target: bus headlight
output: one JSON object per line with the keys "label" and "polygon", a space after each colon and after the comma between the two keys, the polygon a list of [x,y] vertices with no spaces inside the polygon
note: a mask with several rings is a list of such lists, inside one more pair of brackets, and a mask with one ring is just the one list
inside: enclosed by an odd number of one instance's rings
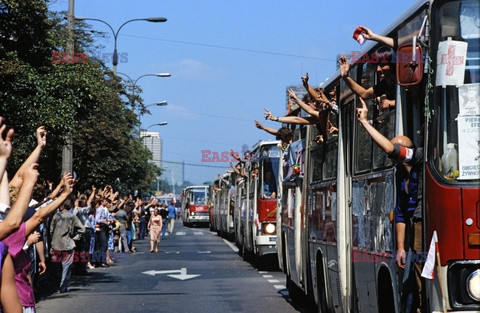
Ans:
{"label": "bus headlight", "polygon": [[271,223],[267,223],[269,224],[264,224],[263,230],[264,228],[264,233],[269,234],[274,234],[276,231],[276,225]]}
{"label": "bus headlight", "polygon": [[195,212],[190,212],[190,215],[193,216],[195,215]]}
{"label": "bus headlight", "polygon": [[470,297],[476,301],[480,301],[480,271],[478,268],[477,270],[471,273],[468,277],[466,281],[466,288],[468,293]]}

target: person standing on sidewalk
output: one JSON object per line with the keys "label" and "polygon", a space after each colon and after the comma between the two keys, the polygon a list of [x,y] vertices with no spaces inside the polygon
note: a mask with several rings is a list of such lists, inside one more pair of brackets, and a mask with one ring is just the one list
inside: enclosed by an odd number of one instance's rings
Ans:
{"label": "person standing on sidewalk", "polygon": [[128,222],[128,218],[127,213],[123,208],[123,203],[122,201],[122,206],[119,206],[119,210],[116,212],[115,219],[120,223],[119,232],[119,238],[118,242],[119,244],[118,251],[122,253],[122,247],[124,252],[128,252],[129,251],[129,247],[127,239],[126,228]]}
{"label": "person standing on sidewalk", "polygon": [[[69,211],[72,207],[71,200],[66,200],[60,207],[61,211],[55,214],[50,225],[50,233],[52,240],[52,255],[56,255],[58,261],[61,261],[62,267],[62,273],[60,285],[60,292],[64,293],[68,291],[67,286],[70,277],[71,269],[74,259],[75,240],[80,240],[82,235],[85,233],[85,227],[77,216],[70,213]],[[75,238],[70,236],[76,231]],[[58,257],[62,258],[59,260]]]}
{"label": "person standing on sidewalk", "polygon": [[160,206],[159,213],[162,219],[162,225],[161,238],[165,238],[166,235],[167,223],[168,210],[166,209],[166,205],[162,203]]}
{"label": "person standing on sidewalk", "polygon": [[167,219],[168,225],[168,233],[171,234],[172,234],[174,227],[175,220],[176,216],[176,209],[174,205],[173,200],[172,202],[167,209],[168,211]]}

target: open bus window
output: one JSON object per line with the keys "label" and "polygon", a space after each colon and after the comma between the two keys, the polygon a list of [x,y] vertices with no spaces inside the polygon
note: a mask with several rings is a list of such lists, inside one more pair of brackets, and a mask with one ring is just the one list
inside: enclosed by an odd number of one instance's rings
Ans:
{"label": "open bus window", "polygon": [[[374,127],[387,138],[393,138],[395,134],[395,108],[382,109],[377,110],[378,114],[374,120]],[[385,152],[379,146],[375,144],[373,147],[373,151],[374,169],[383,168],[392,165],[392,163]]]}
{"label": "open bus window", "polygon": [[[372,166],[372,138],[362,126],[356,123],[356,127],[355,146],[356,147],[355,168],[356,173],[364,172],[370,170]],[[361,68],[361,76],[359,84],[366,88],[366,89],[375,85],[375,81],[376,65],[372,63],[364,63]],[[365,100],[369,111],[368,114],[368,120],[373,122],[374,110],[373,101],[369,100]]]}
{"label": "open bus window", "polygon": [[[436,14],[437,19],[433,47],[438,51],[434,51],[434,55],[440,54],[439,59],[435,59],[436,77],[436,86],[434,90],[434,131],[436,135],[434,139],[433,160],[438,173],[446,179],[451,181],[466,180],[480,180],[480,54],[480,43],[479,2],[475,0],[468,1],[456,1],[445,3],[437,7]],[[465,69],[463,81],[459,81],[455,84],[445,83],[446,87],[442,85],[444,81],[438,68],[444,59],[441,48],[447,43],[448,48],[448,61],[454,61],[460,58],[465,58]],[[452,64],[453,71],[456,77],[463,67]],[[464,54],[455,48],[462,45],[466,45],[466,53]],[[462,75],[458,75],[457,80],[461,79]],[[456,53],[450,57],[450,53]]]}

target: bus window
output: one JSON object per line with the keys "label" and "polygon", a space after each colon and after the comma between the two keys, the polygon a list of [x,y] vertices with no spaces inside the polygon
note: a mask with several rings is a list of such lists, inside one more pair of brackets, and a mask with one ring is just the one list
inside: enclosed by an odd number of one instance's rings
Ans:
{"label": "bus window", "polygon": [[276,198],[278,194],[277,189],[277,184],[278,176],[274,172],[272,169],[272,164],[265,161],[264,166],[264,170],[262,174],[262,186],[261,193],[263,198]]}
{"label": "bus window", "polygon": [[310,160],[311,164],[310,169],[312,169],[312,182],[320,181],[322,178],[322,173],[324,158],[324,144],[319,139],[324,137],[320,137],[321,133],[318,127],[312,126],[311,131],[312,137],[311,135],[311,140],[312,144],[310,146]]}
{"label": "bus window", "polygon": [[[366,131],[359,123],[355,123],[356,127],[355,145],[356,149],[355,164],[355,169],[356,173],[366,172],[370,170],[372,166],[372,138]],[[370,87],[374,86],[375,82],[376,65],[372,63],[364,63],[362,66],[360,82],[360,85],[367,89]],[[365,100],[369,110],[368,115],[368,119],[373,122],[373,116],[375,111],[371,100]]]}
{"label": "bus window", "polygon": [[[395,133],[395,108],[391,108],[393,109],[380,110],[379,114],[374,120],[374,125],[376,129],[386,137],[390,139],[394,137]],[[373,147],[373,155],[374,167],[375,169],[387,167],[393,164],[385,152],[376,144]]]}
{"label": "bus window", "polygon": [[[465,74],[463,84],[459,86],[437,86],[434,90],[434,104],[435,146],[433,152],[434,164],[438,172],[447,180],[453,181],[462,180],[480,180],[480,172],[478,160],[480,156],[480,107],[479,103],[480,83],[480,54],[478,14],[480,8],[478,1],[472,0],[463,2],[457,1],[445,3],[438,7],[436,16],[438,20],[434,45],[434,49],[438,49],[439,44],[448,40],[466,42],[467,46]],[[440,60],[435,60],[435,64],[439,64]]]}
{"label": "bus window", "polygon": [[198,205],[202,204],[206,204],[206,189],[194,189],[192,193],[193,199],[192,204]]}

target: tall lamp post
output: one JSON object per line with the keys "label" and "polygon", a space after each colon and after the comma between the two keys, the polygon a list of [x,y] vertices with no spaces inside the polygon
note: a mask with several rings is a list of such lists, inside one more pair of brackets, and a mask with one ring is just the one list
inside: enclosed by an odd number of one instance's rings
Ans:
{"label": "tall lamp post", "polygon": [[100,19],[93,18],[79,17],[75,17],[75,20],[80,21],[91,20],[100,22],[108,26],[112,32],[114,37],[114,48],[112,62],[113,68],[113,72],[116,77],[117,73],[118,58],[117,47],[117,41],[118,35],[121,29],[127,24],[134,21],[144,21],[156,23],[161,22],[166,22],[167,20],[166,18],[162,17],[141,18],[133,19],[129,20],[125,22],[115,31],[111,25],[105,21]]}

